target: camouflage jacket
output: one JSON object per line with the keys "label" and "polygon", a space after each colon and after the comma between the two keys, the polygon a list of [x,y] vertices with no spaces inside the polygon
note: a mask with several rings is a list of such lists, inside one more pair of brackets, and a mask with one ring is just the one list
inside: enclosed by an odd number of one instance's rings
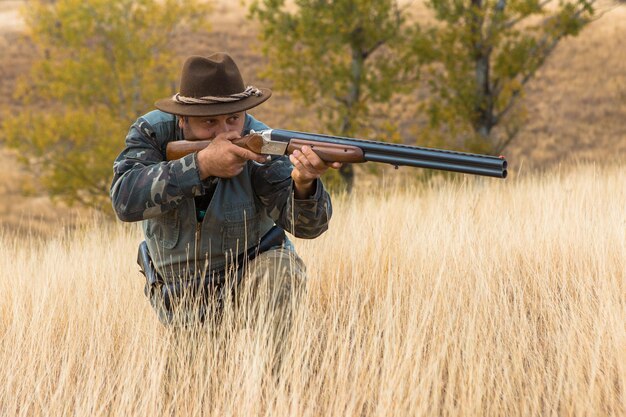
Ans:
{"label": "camouflage jacket", "polygon": [[[206,274],[207,270],[216,270],[224,268],[229,255],[236,255],[257,244],[260,239],[275,223],[298,238],[315,238],[326,230],[332,213],[331,200],[321,181],[317,181],[315,194],[307,200],[294,199],[291,175],[292,166],[287,156],[277,158],[266,164],[260,165],[249,161],[242,173],[235,177],[226,179],[210,177],[202,181],[198,174],[196,153],[171,161],[164,160],[167,142],[184,139],[175,116],[159,111],[152,111],[138,119],[131,127],[126,139],[126,146],[114,163],[114,176],[110,191],[114,209],[120,219],[127,222],[142,221],[146,241],[157,270],[166,281],[182,277],[192,277]],[[203,221],[197,221],[194,198],[205,194],[210,191],[214,192]],[[247,114],[243,131],[268,129],[265,125]]]}

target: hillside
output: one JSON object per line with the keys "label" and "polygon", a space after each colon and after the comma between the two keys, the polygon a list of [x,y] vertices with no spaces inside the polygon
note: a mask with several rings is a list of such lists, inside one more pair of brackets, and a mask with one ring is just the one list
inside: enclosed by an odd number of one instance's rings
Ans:
{"label": "hillside", "polygon": [[[578,37],[564,40],[530,84],[524,101],[528,114],[528,122],[521,132],[517,140],[505,153],[509,160],[512,172],[546,168],[572,159],[579,160],[603,161],[626,156],[626,52],[622,42],[626,37],[626,6],[617,7],[605,2],[603,8],[611,10],[584,29]],[[245,20],[246,9],[238,2],[217,1],[211,20],[212,34],[203,38],[181,39],[177,43],[181,57],[192,53],[205,54],[211,51],[220,50],[230,51],[239,64],[246,79],[251,83],[271,86],[270,81],[258,79],[257,72],[267,61],[261,56],[254,23]],[[57,217],[65,218],[67,211],[64,207],[52,206],[46,197],[24,197],[20,195],[20,180],[25,174],[12,153],[0,147],[0,161],[6,169],[0,187],[0,210],[3,214],[2,223],[12,228],[25,229],[24,219],[35,213],[41,219],[31,222],[31,228],[45,232]],[[14,84],[18,75],[27,72],[35,52],[22,33],[24,26],[18,11],[22,1],[0,1],[0,81],[0,107],[17,110],[11,101]],[[259,108],[254,113],[270,125],[293,128],[311,123],[310,117],[296,106],[283,93],[275,92],[271,105]]]}
{"label": "hillside", "polygon": [[539,167],[554,165],[570,159],[581,159],[601,162],[610,159],[626,157],[626,48],[623,43],[626,38],[626,6],[621,6],[609,12],[588,26],[578,37],[565,39],[557,48],[547,63],[530,83],[524,102],[528,111],[528,123],[520,133],[520,137],[506,154],[516,166],[521,161]]}

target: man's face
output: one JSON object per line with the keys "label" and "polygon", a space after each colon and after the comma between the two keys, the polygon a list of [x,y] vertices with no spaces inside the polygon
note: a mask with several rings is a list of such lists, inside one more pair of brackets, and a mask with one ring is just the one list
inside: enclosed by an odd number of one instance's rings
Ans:
{"label": "man's face", "polygon": [[245,112],[240,112],[225,115],[201,117],[179,117],[179,125],[183,130],[185,139],[190,140],[209,140],[215,138],[218,134],[226,132],[235,131],[242,135],[245,118]]}

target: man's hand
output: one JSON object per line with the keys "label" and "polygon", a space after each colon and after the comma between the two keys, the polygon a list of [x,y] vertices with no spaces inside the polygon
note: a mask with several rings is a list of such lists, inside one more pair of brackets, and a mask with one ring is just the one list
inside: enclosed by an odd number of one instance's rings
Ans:
{"label": "man's hand", "polygon": [[291,176],[294,182],[294,191],[296,199],[305,199],[311,196],[315,191],[314,186],[315,182],[327,169],[332,168],[336,169],[340,168],[342,164],[338,162],[327,163],[320,159],[318,155],[308,146],[303,146],[301,151],[296,150],[289,157],[291,162],[294,166]]}
{"label": "man's hand", "polygon": [[223,178],[230,178],[236,176],[242,172],[247,161],[251,159],[260,163],[266,162],[266,157],[231,143],[231,141],[241,137],[238,132],[232,131],[218,134],[207,147],[198,152],[198,159],[200,178],[203,180],[211,176]]}

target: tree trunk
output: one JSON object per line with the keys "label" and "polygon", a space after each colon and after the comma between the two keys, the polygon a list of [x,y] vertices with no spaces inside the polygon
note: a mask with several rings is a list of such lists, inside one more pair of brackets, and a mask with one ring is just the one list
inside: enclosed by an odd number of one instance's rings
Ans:
{"label": "tree trunk", "polygon": [[[364,54],[360,49],[353,46],[352,51],[351,71],[352,75],[352,80],[348,96],[346,102],[346,113],[343,119],[340,131],[341,136],[350,136],[352,133],[353,119],[355,111],[354,111],[360,100],[360,90],[364,64]],[[350,164],[345,164],[339,169],[339,173],[346,186],[346,191],[351,193],[354,183],[354,167]]]}
{"label": "tree trunk", "polygon": [[473,42],[475,71],[475,101],[474,110],[475,114],[472,123],[474,131],[482,141],[492,147],[490,136],[494,123],[493,104],[494,100],[490,77],[490,65],[491,51],[488,41],[483,33],[485,21],[484,16],[485,11],[482,0],[473,0],[472,4],[474,8],[472,12],[471,27],[472,38]]}

